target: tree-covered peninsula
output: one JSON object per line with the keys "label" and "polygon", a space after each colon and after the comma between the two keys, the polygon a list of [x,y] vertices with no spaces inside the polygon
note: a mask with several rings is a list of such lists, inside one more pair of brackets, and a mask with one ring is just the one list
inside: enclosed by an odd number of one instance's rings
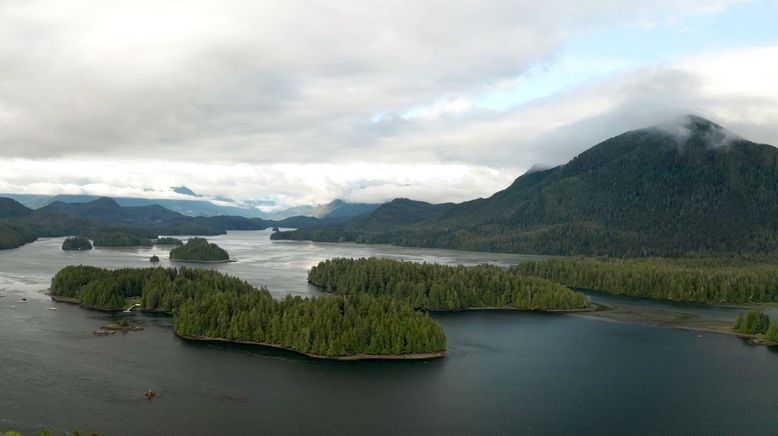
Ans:
{"label": "tree-covered peninsula", "polygon": [[183,245],[183,241],[177,238],[171,237],[161,237],[156,240],[155,245],[160,245],[178,246]]}
{"label": "tree-covered peninsula", "polygon": [[113,230],[105,231],[102,230],[98,231],[91,231],[87,233],[92,240],[95,247],[149,247],[153,245],[152,238],[143,231],[130,231],[132,230],[118,231]]}
{"label": "tree-covered peninsula", "polygon": [[64,239],[62,246],[62,250],[69,251],[78,251],[91,250],[93,247],[90,241],[83,237],[72,237]]}
{"label": "tree-covered peninsula", "polygon": [[209,263],[228,262],[230,258],[228,253],[217,245],[213,243],[209,243],[205,238],[192,238],[185,244],[172,249],[170,253],[170,259],[174,260],[194,262],[205,262]]}
{"label": "tree-covered peninsula", "polygon": [[565,311],[586,309],[591,306],[588,297],[545,279],[521,276],[490,265],[481,265],[473,267],[451,266],[374,258],[350,259],[338,258],[322,262],[310,269],[308,277],[309,282],[330,292],[342,295],[366,294],[387,296],[409,303],[412,307],[424,310],[443,311],[488,308],[497,308],[551,311]]}
{"label": "tree-covered peninsula", "polygon": [[722,259],[683,259],[649,258],[645,259],[568,258],[526,262],[514,267],[513,271],[526,276],[542,277],[573,288],[593,290],[605,293],[700,303],[724,304],[729,303],[753,303],[778,301],[778,269],[775,265],[753,261]]}
{"label": "tree-covered peninsula", "polygon": [[196,340],[218,340],[255,344],[287,349],[312,356],[349,360],[383,358],[407,359],[441,357],[446,347],[445,337],[440,326],[425,314],[417,312],[406,304],[389,298],[368,295],[330,296],[314,299],[294,297],[276,301],[266,289],[257,289],[244,281],[212,270],[181,268],[155,268],[110,270],[86,266],[71,266],[63,269],[53,278],[50,293],[55,298],[80,304],[85,307],[108,310],[117,310],[132,302],[140,304],[141,310],[170,313],[174,315],[176,333],[185,338]]}

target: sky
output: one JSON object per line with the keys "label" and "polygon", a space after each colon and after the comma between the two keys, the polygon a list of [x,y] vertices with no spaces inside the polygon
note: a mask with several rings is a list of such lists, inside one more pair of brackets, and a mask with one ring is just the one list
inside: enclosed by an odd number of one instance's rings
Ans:
{"label": "sky", "polygon": [[358,202],[384,202],[400,196],[431,202],[462,201],[494,194],[532,167],[559,165],[599,142],[620,133],[691,113],[706,117],[751,140],[778,146],[778,2],[762,0],[545,0],[405,1],[191,0],[0,0],[0,193],[88,194],[118,197],[187,198],[171,188],[184,185],[207,198],[228,197],[237,203],[269,210],[341,199]]}

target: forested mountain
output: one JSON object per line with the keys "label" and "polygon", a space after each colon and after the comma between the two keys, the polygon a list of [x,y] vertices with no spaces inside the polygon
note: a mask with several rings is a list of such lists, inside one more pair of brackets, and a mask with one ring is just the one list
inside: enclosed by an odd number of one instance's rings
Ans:
{"label": "forested mountain", "polygon": [[18,218],[28,216],[33,213],[33,211],[16,201],[12,199],[6,198],[0,198],[0,219],[13,218]]}
{"label": "forested mountain", "polygon": [[396,200],[380,207],[372,213],[338,225],[327,225],[272,235],[276,239],[310,239],[322,241],[349,241],[490,251],[555,254],[636,256],[662,255],[677,256],[692,252],[768,252],[778,249],[778,150],[770,145],[759,144],[737,137],[713,122],[694,116],[687,116],[664,124],[625,133],[600,143],[561,166],[522,175],[508,188],[490,197],[453,205],[434,205],[406,200]]}
{"label": "forested mountain", "polygon": [[299,228],[318,224],[319,220],[312,217],[294,217],[279,221],[274,221],[234,216],[190,217],[168,210],[158,205],[131,207],[123,207],[110,197],[82,203],[55,202],[34,211],[11,199],[0,197],[0,249],[14,248],[42,237],[81,235],[95,240],[96,245],[103,245],[96,240],[107,241],[135,239],[139,238],[145,240],[156,239],[159,234],[174,235],[213,235],[222,234],[229,230],[260,230],[272,227]]}

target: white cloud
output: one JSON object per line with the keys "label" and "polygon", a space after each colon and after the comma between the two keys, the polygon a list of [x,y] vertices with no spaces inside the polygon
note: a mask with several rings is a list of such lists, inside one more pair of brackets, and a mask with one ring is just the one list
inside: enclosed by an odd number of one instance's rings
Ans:
{"label": "white cloud", "polygon": [[[478,96],[521,85],[515,78],[545,62],[556,62],[557,51],[571,35],[588,30],[662,22],[681,16],[718,13],[739,0],[660,0],[649,2],[618,0],[554,0],[541,3],[529,0],[332,2],[223,0],[183,1],[54,0],[0,1],[0,158],[0,191],[146,196],[171,194],[169,186],[186,185],[198,192],[247,199],[268,198],[287,205],[324,202],[339,196],[361,201],[381,201],[400,195],[431,201],[459,201],[495,192],[535,163],[560,163],[608,136],[688,112],[709,116],[747,137],[778,144],[778,87],[770,78],[778,77],[777,48],[769,47],[730,53],[715,53],[673,65],[652,65],[554,95],[503,112],[483,109]],[[607,70],[611,65],[591,64],[591,70]]]}

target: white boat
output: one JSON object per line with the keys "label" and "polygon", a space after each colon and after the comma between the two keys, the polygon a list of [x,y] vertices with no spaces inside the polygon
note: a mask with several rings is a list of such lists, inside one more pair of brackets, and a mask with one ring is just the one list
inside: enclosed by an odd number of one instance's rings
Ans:
{"label": "white boat", "polygon": [[51,307],[47,310],[54,311],[58,310],[57,309],[56,307]]}
{"label": "white boat", "polygon": [[29,301],[25,298],[21,298],[21,299],[16,302],[18,303],[26,303]]}

